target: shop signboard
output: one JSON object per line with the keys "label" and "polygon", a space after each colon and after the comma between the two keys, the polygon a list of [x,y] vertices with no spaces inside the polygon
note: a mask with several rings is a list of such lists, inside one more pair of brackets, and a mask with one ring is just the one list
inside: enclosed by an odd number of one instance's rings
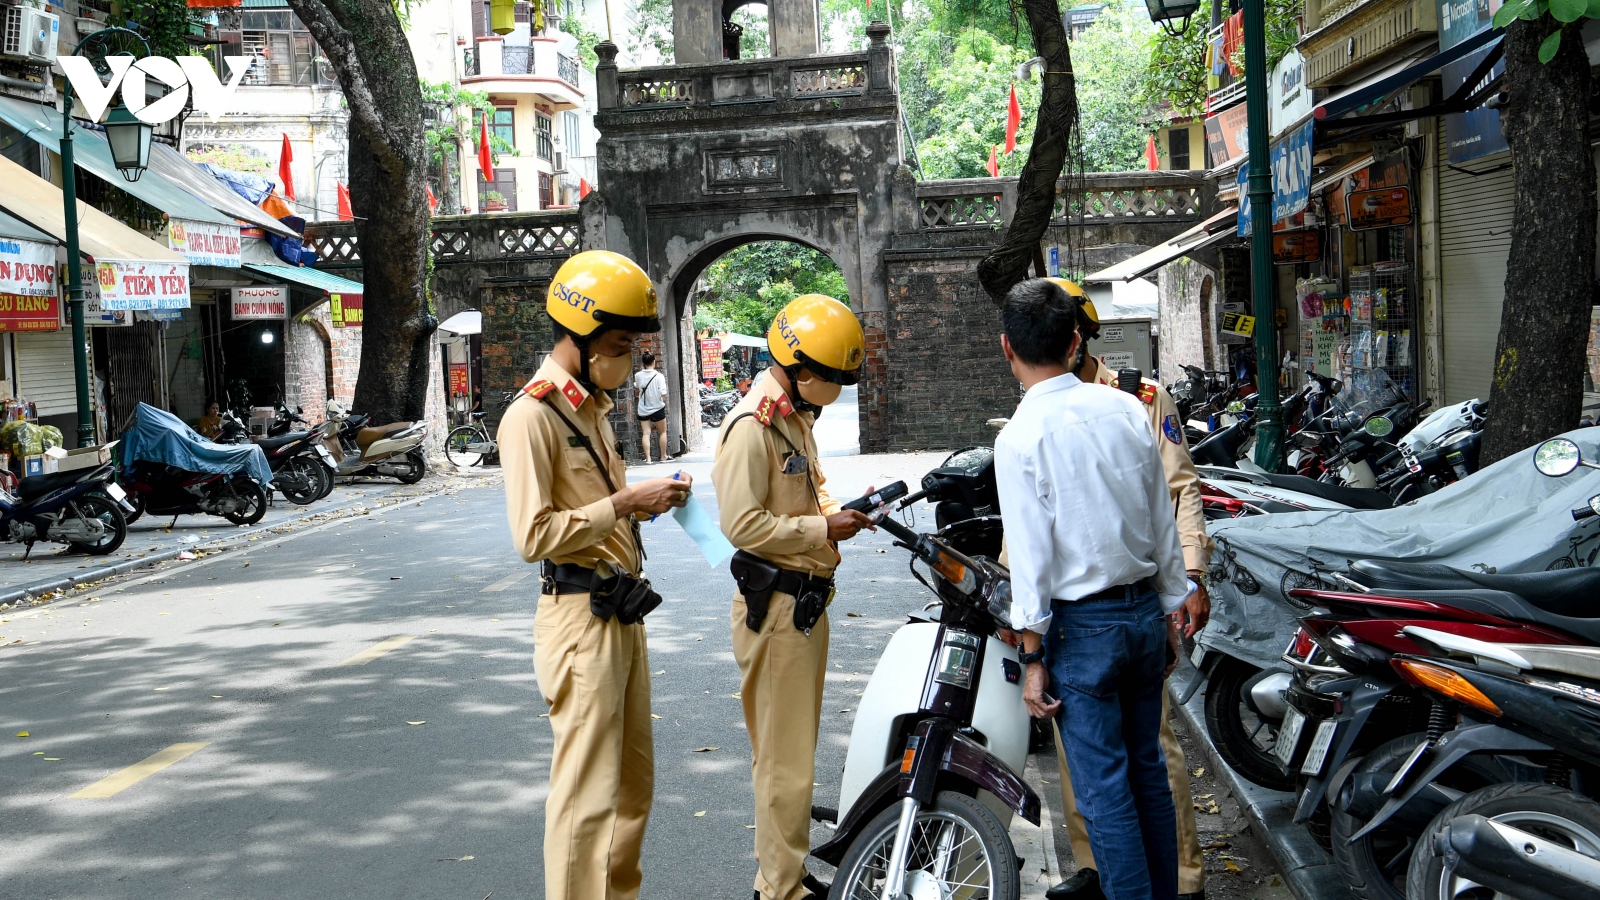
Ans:
{"label": "shop signboard", "polygon": [[1223,333],[1244,338],[1252,337],[1256,321],[1255,317],[1235,312],[1225,312],[1222,318],[1221,329]]}
{"label": "shop signboard", "polygon": [[242,265],[240,227],[217,223],[205,223],[176,218],[170,218],[167,225],[167,242],[169,247],[185,257],[191,264],[221,267],[238,267]]}
{"label": "shop signboard", "polygon": [[30,296],[54,296],[56,292],[56,249],[54,245],[9,238],[0,238],[0,292],[13,295]]}
{"label": "shop signboard", "polygon": [[1273,236],[1273,260],[1275,264],[1284,265],[1317,262],[1321,257],[1321,235],[1319,231],[1312,230],[1275,232]]}
{"label": "shop signboard", "polygon": [[282,320],[288,318],[289,290],[286,285],[252,285],[244,287],[236,287],[231,290],[231,317],[234,321],[249,320]]}
{"label": "shop signboard", "polygon": [[96,275],[103,308],[114,310],[184,309],[190,307],[189,284],[189,267],[187,263],[159,263],[143,261],[99,260],[96,266]]}
{"label": "shop signboard", "polygon": [[[1501,129],[1500,112],[1494,109],[1480,108],[1468,112],[1445,115],[1446,150],[1449,163],[1457,164],[1507,150],[1508,146]],[[1502,0],[1436,0],[1438,6],[1439,48],[1442,53],[1490,27],[1493,16],[1502,4]],[[1485,58],[1489,50],[1484,49],[1443,66],[1440,72],[1443,97],[1452,96]],[[1505,65],[1502,61],[1493,67],[1486,80],[1503,75]]]}
{"label": "shop signboard", "polygon": [[1410,225],[1413,219],[1409,188],[1402,187],[1350,192],[1347,196],[1349,226],[1353,230],[1365,230]]}
{"label": "shop signboard", "polygon": [[1244,156],[1248,149],[1248,117],[1246,104],[1242,103],[1228,108],[1205,120],[1205,130],[1210,157],[1210,165],[1214,168]]}
{"label": "shop signboard", "polygon": [[183,310],[150,310],[136,313],[136,320],[140,321],[163,322],[172,322],[183,321]]}
{"label": "shop signboard", "polygon": [[1060,249],[1057,245],[1049,248],[1047,263],[1047,271],[1050,277],[1060,277]]}
{"label": "shop signboard", "polygon": [[334,327],[347,328],[357,328],[362,327],[364,315],[363,294],[345,293],[347,294],[330,294],[330,313]]}
{"label": "shop signboard", "polygon": [[[124,310],[105,310],[95,278],[88,278],[83,285],[84,321],[86,326],[128,326],[133,324],[133,312]],[[63,328],[70,324],[68,319],[62,318]],[[63,301],[62,308],[65,315],[68,304]]]}
{"label": "shop signboard", "polygon": [[61,328],[61,309],[58,297],[54,295],[38,296],[0,293],[0,332],[13,332],[56,331]]}
{"label": "shop signboard", "polygon": [[[1309,202],[1312,167],[1312,144],[1313,122],[1308,122],[1273,143],[1270,148],[1269,161],[1274,196],[1272,219],[1274,223],[1290,218],[1305,209]],[[1240,236],[1248,236],[1251,232],[1254,214],[1248,195],[1249,159],[1241,162],[1236,177],[1238,189],[1239,207],[1237,230]]]}
{"label": "shop signboard", "polygon": [[722,377],[723,373],[721,340],[717,338],[708,338],[700,340],[702,380],[712,380]]}
{"label": "shop signboard", "polygon": [[1276,138],[1296,123],[1308,117],[1313,109],[1312,92],[1305,82],[1305,60],[1298,51],[1290,50],[1273,70],[1270,83],[1271,105],[1269,112],[1269,133]]}
{"label": "shop signboard", "polygon": [[449,389],[451,396],[466,396],[468,392],[468,363],[463,362],[459,363],[449,363],[448,368]]}

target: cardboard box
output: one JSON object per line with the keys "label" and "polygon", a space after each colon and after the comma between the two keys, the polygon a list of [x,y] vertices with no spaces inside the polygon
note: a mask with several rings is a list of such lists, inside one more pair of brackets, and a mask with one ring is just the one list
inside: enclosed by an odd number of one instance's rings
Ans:
{"label": "cardboard box", "polygon": [[42,454],[27,455],[23,459],[23,476],[28,477],[45,474],[45,463],[46,457]]}
{"label": "cardboard box", "polygon": [[98,467],[111,461],[112,450],[118,442],[113,441],[106,444],[64,451],[57,461],[57,471],[68,471]]}

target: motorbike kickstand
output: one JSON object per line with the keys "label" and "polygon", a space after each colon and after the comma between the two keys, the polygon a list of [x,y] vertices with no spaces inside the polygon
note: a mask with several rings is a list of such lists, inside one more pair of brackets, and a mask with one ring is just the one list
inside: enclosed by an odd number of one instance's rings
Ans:
{"label": "motorbike kickstand", "polygon": [[172,519],[167,529],[169,531],[175,527],[178,516],[179,515],[175,514]]}
{"label": "motorbike kickstand", "polygon": [[23,561],[26,562],[31,554],[31,552],[35,542],[30,540],[26,542],[26,546]]}

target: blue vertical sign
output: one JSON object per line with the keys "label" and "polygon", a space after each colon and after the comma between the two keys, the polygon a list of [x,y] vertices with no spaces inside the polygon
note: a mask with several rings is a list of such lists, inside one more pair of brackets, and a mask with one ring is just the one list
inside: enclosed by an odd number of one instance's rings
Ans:
{"label": "blue vertical sign", "polygon": [[1060,258],[1059,247],[1055,246],[1051,246],[1048,251],[1047,270],[1051,277],[1060,277]]}
{"label": "blue vertical sign", "polygon": [[[1508,146],[1502,132],[1499,110],[1481,108],[1445,116],[1446,153],[1449,163],[1461,163],[1506,150]],[[1502,4],[1488,0],[1438,0],[1439,50],[1445,51],[1492,26],[1492,14]],[[1453,95],[1483,60],[1490,49],[1484,49],[1441,67],[1442,94],[1447,97]],[[1486,78],[1492,79],[1504,73],[1504,61],[1495,66]]]}
{"label": "blue vertical sign", "polygon": [[[1274,192],[1271,220],[1274,224],[1298,213],[1308,206],[1311,185],[1313,122],[1308,121],[1301,126],[1286,134],[1270,147],[1269,163]],[[1241,165],[1237,174],[1239,208],[1237,229],[1240,236],[1248,236],[1251,232],[1253,213],[1248,195],[1248,178],[1249,162],[1247,158]]]}
{"label": "blue vertical sign", "polygon": [[1238,201],[1237,234],[1241,237],[1250,236],[1252,223],[1252,213],[1251,204],[1248,192],[1248,179],[1249,161],[1247,157],[1241,164],[1237,173],[1237,195]]}

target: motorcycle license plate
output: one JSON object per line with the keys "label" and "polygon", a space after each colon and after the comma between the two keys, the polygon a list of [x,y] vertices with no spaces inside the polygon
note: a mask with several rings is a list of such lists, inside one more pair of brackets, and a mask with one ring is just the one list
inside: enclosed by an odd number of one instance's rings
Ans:
{"label": "motorcycle license plate", "polygon": [[125,500],[127,495],[123,489],[118,485],[114,483],[108,482],[105,487],[106,493],[119,502]]}
{"label": "motorcycle license plate", "polygon": [[330,465],[333,465],[334,461],[331,453],[325,446],[320,445],[316,445],[316,450],[318,454],[324,461]]}
{"label": "motorcycle license plate", "polygon": [[1333,739],[1337,731],[1337,720],[1325,720],[1319,724],[1301,770],[1302,774],[1314,777],[1320,775]]}
{"label": "motorcycle license plate", "polygon": [[1290,765],[1306,721],[1306,716],[1294,707],[1288,707],[1278,732],[1273,752],[1284,766]]}

